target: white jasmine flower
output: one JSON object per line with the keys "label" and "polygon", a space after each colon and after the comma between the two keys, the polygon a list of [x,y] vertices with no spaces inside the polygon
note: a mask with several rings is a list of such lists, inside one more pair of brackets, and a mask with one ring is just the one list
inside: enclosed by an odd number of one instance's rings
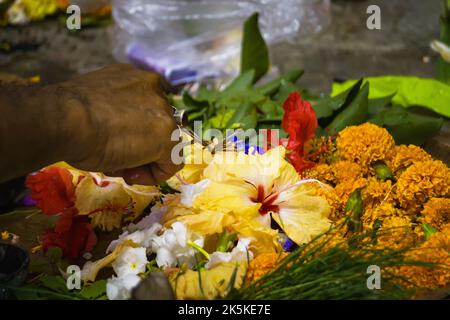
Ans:
{"label": "white jasmine flower", "polygon": [[124,276],[128,274],[134,274],[136,275],[145,271],[146,264],[148,263],[146,252],[146,249],[142,247],[136,248],[128,247],[123,250],[112,264],[113,269],[119,278]]}
{"label": "white jasmine flower", "polygon": [[134,274],[128,274],[122,277],[108,279],[106,289],[107,296],[109,300],[126,300],[131,298],[131,293],[133,288],[137,286],[141,280],[141,278]]}
{"label": "white jasmine flower", "polygon": [[203,180],[202,180],[197,183],[193,184],[183,185],[180,187],[181,195],[181,201],[180,199],[181,204],[182,204],[187,207],[192,207],[192,205],[194,201],[206,188],[209,184],[210,181],[207,179]]}
{"label": "white jasmine flower", "polygon": [[249,245],[251,241],[251,238],[240,238],[236,246],[233,248],[231,252],[215,252],[210,255],[210,260],[206,263],[205,268],[209,269],[221,263],[225,262],[246,261],[247,259],[251,260],[253,257],[253,253],[249,249]]}
{"label": "white jasmine flower", "polygon": [[159,267],[172,267],[186,263],[191,267],[195,265],[195,258],[196,250],[192,246],[203,247],[203,238],[199,237],[195,239],[190,239],[190,236],[186,227],[182,222],[176,222],[172,224],[171,228],[166,230],[162,235],[153,239],[152,247],[152,251],[157,253],[156,262]]}
{"label": "white jasmine flower", "polygon": [[106,253],[111,252],[126,240],[130,240],[140,246],[145,248],[150,247],[153,240],[157,235],[157,233],[161,230],[162,226],[158,223],[154,223],[150,227],[146,229],[140,230],[130,233],[127,231],[121,234],[117,240],[112,241],[108,247]]}

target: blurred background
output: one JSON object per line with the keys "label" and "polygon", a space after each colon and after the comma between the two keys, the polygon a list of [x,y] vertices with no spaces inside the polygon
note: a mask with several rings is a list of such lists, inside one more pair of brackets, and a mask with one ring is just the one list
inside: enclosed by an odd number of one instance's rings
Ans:
{"label": "blurred background", "polygon": [[[439,20],[442,3],[438,0],[342,0],[322,1],[306,0],[305,2],[316,2],[316,11],[312,12],[319,16],[312,25],[301,25],[297,31],[300,36],[290,38],[271,45],[272,64],[282,71],[296,67],[304,68],[306,72],[302,80],[305,86],[316,93],[327,92],[333,79],[357,78],[370,75],[395,74],[426,76],[434,76],[436,72],[436,62],[438,57],[430,48],[429,44],[431,40],[439,38]],[[44,83],[60,81],[81,73],[96,69],[116,61],[118,46],[117,28],[106,18],[96,22],[88,21],[87,26],[75,32],[69,32],[61,18],[49,17],[44,20],[19,26],[5,26],[0,29],[0,41],[2,49],[0,56],[0,71],[16,74],[23,77],[30,77],[39,75]],[[366,25],[367,16],[366,9],[371,3],[381,7],[382,30],[367,30]],[[107,1],[71,1],[81,3],[91,10],[99,12],[100,5]],[[305,5],[300,1],[279,1],[288,10],[295,6],[295,2]],[[122,9],[137,2],[136,1],[114,1]],[[159,26],[152,36],[163,33],[167,37],[168,30]],[[152,37],[145,44],[152,46]],[[144,1],[139,2],[158,3],[163,1]],[[126,19],[121,13],[122,22]],[[104,10],[103,14],[107,14],[109,10]],[[218,5],[219,1],[212,1]]]}

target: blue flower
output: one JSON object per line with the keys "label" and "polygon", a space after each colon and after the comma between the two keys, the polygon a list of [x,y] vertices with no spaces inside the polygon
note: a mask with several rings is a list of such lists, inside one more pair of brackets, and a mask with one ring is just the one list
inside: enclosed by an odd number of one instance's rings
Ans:
{"label": "blue flower", "polygon": [[244,150],[245,154],[249,154],[250,150],[252,150],[251,156],[252,155],[256,154],[254,153],[263,154],[264,152],[263,148],[258,146],[247,144],[243,141],[239,140],[237,136],[233,135],[232,136],[228,135],[227,139],[229,139],[231,143],[235,143],[235,146],[237,150]]}

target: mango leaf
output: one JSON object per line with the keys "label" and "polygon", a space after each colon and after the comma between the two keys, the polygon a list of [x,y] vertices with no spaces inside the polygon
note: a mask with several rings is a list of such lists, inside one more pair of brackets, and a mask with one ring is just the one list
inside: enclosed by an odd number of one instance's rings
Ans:
{"label": "mango leaf", "polygon": [[367,82],[358,93],[352,102],[339,113],[333,120],[327,129],[330,134],[335,134],[343,129],[348,126],[361,124],[367,119],[368,111],[368,103],[369,85]]}
{"label": "mango leaf", "polygon": [[207,110],[206,109],[202,109],[204,110],[201,110],[197,112],[189,113],[188,116],[188,121],[191,122],[200,118],[204,115],[205,115]]}
{"label": "mango leaf", "polygon": [[374,115],[382,111],[386,110],[387,107],[391,104],[394,94],[385,97],[374,99],[370,99],[369,101],[368,108],[368,112],[369,116]]}
{"label": "mango leaf", "polygon": [[275,94],[278,90],[281,84],[282,80],[289,82],[295,83],[303,74],[304,70],[299,69],[296,69],[289,71],[279,77],[256,88],[260,93],[267,96],[271,96]]}
{"label": "mango leaf", "polygon": [[250,103],[246,103],[236,110],[228,122],[226,128],[239,128],[246,129],[255,128],[257,124],[257,119],[256,106]]}
{"label": "mango leaf", "polygon": [[222,107],[224,106],[228,108],[240,108],[241,105],[247,103],[257,104],[261,104],[268,99],[267,98],[254,89],[249,89],[241,92],[237,92],[233,95],[228,95],[223,97],[218,101],[217,106]]}
{"label": "mango leaf", "polygon": [[297,91],[300,91],[300,87],[291,82],[285,80],[281,80],[279,91],[276,97],[276,101],[281,105],[283,105],[290,93]]}
{"label": "mango leaf", "polygon": [[67,288],[66,280],[61,276],[55,276],[43,275],[39,280],[41,285],[50,290],[53,291],[61,293],[69,293],[69,291]]}
{"label": "mango leaf", "polygon": [[192,97],[188,92],[184,92],[182,98],[184,104],[187,108],[189,110],[195,110],[207,108],[209,105],[208,101],[197,99]]}
{"label": "mango leaf", "polygon": [[199,88],[196,99],[203,101],[207,101],[210,103],[214,103],[219,98],[220,92],[216,90],[207,88],[206,85],[201,85]]}
{"label": "mango leaf", "polygon": [[185,109],[186,107],[186,106],[183,101],[182,97],[180,98],[179,96],[171,95],[166,96],[168,97],[169,103],[173,106],[178,109]]}
{"label": "mango leaf", "polygon": [[239,92],[242,92],[251,88],[255,75],[255,71],[253,70],[248,70],[240,75],[231,82],[220,94],[221,98],[226,98],[235,94]]}
{"label": "mango leaf", "polygon": [[101,298],[101,297],[106,295],[106,280],[100,280],[95,282],[88,286],[87,285],[83,286],[83,287],[79,293],[80,296],[85,299],[92,300]]}
{"label": "mango leaf", "polygon": [[[366,78],[365,81],[370,83],[370,90],[369,99],[375,99],[385,97],[389,95],[394,95],[392,103],[403,107],[420,106],[431,110],[443,116],[450,117],[450,109],[449,105],[450,97],[450,85],[441,82],[433,79],[422,78],[403,76],[385,76],[383,77],[374,77]],[[356,82],[353,80],[343,83],[333,83],[332,96],[336,96],[346,90]]]}
{"label": "mango leaf", "polygon": [[248,18],[244,24],[241,51],[241,64],[240,69],[242,74],[252,69],[255,72],[253,81],[255,82],[265,75],[269,67],[269,56],[268,49],[259,29],[258,22],[258,13],[255,13]]}
{"label": "mango leaf", "polygon": [[349,104],[355,97],[358,93],[362,83],[362,79],[358,81],[352,86],[345,91],[336,96],[332,96],[325,98],[321,100],[315,105],[312,106],[316,113],[316,116],[318,119],[325,118],[332,116],[334,112],[339,110],[343,107]]}
{"label": "mango leaf", "polygon": [[280,117],[283,113],[281,106],[277,103],[269,99],[266,99],[263,103],[258,106],[258,110],[259,110],[263,113],[262,117],[265,119],[271,119],[275,118],[280,119],[282,118]]}
{"label": "mango leaf", "polygon": [[386,128],[394,138],[397,144],[410,144],[423,145],[429,138],[438,133],[443,124],[443,118],[422,114],[397,106],[392,107],[379,113],[374,117],[369,119],[369,122],[371,122]]}
{"label": "mango leaf", "polygon": [[219,113],[208,120],[210,128],[224,129],[226,124],[229,122],[235,112],[236,111],[230,110]]}

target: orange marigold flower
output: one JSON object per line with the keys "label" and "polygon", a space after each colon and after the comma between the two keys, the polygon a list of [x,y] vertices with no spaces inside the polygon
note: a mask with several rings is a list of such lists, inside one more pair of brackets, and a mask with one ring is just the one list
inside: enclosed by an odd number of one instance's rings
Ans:
{"label": "orange marigold flower", "polygon": [[431,198],[424,206],[420,220],[422,223],[426,223],[431,225],[439,230],[441,230],[444,225],[450,223],[450,198]]}
{"label": "orange marigold flower", "polygon": [[410,218],[405,215],[401,216],[389,216],[382,219],[382,223],[380,228],[377,233],[377,247],[381,248],[390,249],[403,249],[414,245],[417,240],[417,234],[412,230],[413,225]]}
{"label": "orange marigold flower", "polygon": [[372,229],[376,221],[382,222],[386,218],[392,216],[396,216],[403,215],[403,212],[399,209],[395,208],[394,204],[390,201],[385,201],[373,206],[365,209],[362,219],[364,229]]}
{"label": "orange marigold flower", "polygon": [[345,181],[352,180],[356,180],[362,178],[364,175],[366,170],[359,165],[359,164],[348,161],[338,161],[331,164],[331,168],[334,175],[336,183],[341,183]]}
{"label": "orange marigold flower", "polygon": [[419,147],[414,145],[400,145],[393,148],[390,159],[387,162],[388,166],[397,177],[401,174],[402,171],[410,166],[415,162],[432,160],[432,158],[429,154]]}
{"label": "orange marigold flower", "polygon": [[279,262],[289,254],[285,253],[262,253],[254,258],[254,259],[250,261],[247,276],[247,281],[255,281],[259,279],[274,269]]}
{"label": "orange marigold flower", "polygon": [[355,190],[359,188],[364,188],[367,184],[367,179],[363,178],[358,178],[360,179],[344,181],[335,186],[335,191],[339,199],[340,205],[340,207],[345,208],[345,206],[351,193]]}
{"label": "orange marigold flower", "polygon": [[447,224],[442,231],[434,234],[426,241],[418,247],[409,251],[404,258],[415,261],[435,263],[436,265],[432,267],[416,266],[403,266],[398,268],[397,273],[405,278],[409,281],[406,285],[412,287],[432,289],[449,287],[450,283],[450,224]]}
{"label": "orange marigold flower", "polygon": [[357,163],[364,167],[368,166],[375,161],[380,160],[384,160],[391,152],[395,145],[395,142],[393,138],[386,129],[382,128],[370,123],[365,123],[361,125],[348,127],[340,132],[336,140],[337,151],[341,159]]}
{"label": "orange marigold flower", "polygon": [[432,197],[450,197],[450,170],[442,161],[436,160],[430,161],[416,162],[403,172],[396,183],[396,187],[395,196],[402,208],[416,210],[420,208],[424,204]]}
{"label": "orange marigold flower", "polygon": [[378,179],[374,177],[370,177],[368,181],[366,188],[362,192],[363,199],[367,207],[381,202],[389,197],[392,189],[392,182],[389,180],[383,181]]}
{"label": "orange marigold flower", "polygon": [[334,183],[335,181],[335,177],[332,170],[331,166],[327,164],[319,164],[314,167],[310,169],[305,170],[302,175],[303,178],[309,178],[316,179],[325,183]]}

